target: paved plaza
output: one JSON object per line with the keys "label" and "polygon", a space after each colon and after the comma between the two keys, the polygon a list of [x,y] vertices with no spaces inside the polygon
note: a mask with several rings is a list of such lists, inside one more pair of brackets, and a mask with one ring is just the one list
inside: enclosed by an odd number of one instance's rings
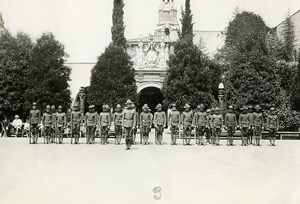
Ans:
{"label": "paved plaza", "polygon": [[[300,203],[300,141],[296,140],[277,141],[277,146],[273,147],[269,146],[268,141],[264,140],[261,147],[250,146],[244,147],[240,146],[241,141],[236,141],[236,147],[227,146],[223,139],[220,146],[182,146],[182,144],[175,146],[170,146],[170,137],[168,134],[163,140],[167,143],[162,146],[153,145],[153,132],[150,146],[135,145],[130,151],[126,151],[124,141],[122,146],[115,146],[111,138],[109,145],[101,146],[98,139],[96,145],[86,145],[83,138],[80,145],[70,145],[70,140],[65,139],[65,145],[44,145],[41,138],[38,145],[28,145],[28,138],[0,138],[0,203],[5,204],[79,204],[120,203],[128,204],[141,203],[174,204],[179,203],[196,204],[203,203],[208,204],[212,203],[265,204]],[[161,193],[152,192],[155,187],[161,187]]]}

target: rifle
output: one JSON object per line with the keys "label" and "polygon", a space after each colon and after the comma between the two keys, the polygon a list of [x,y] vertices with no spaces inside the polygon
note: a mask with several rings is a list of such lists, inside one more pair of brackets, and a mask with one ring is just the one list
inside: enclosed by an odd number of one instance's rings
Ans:
{"label": "rifle", "polygon": [[29,137],[28,135],[29,139],[29,144],[33,144],[31,142],[31,129],[32,129],[30,124],[29,133]]}
{"label": "rifle", "polygon": [[70,130],[71,136],[70,134],[71,138],[71,144],[73,144],[73,124],[71,120]]}

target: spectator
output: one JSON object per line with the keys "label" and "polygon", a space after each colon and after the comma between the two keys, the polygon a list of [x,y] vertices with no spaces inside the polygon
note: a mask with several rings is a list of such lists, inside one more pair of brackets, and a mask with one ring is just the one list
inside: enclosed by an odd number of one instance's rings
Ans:
{"label": "spectator", "polygon": [[23,125],[23,123],[21,119],[20,119],[18,115],[16,115],[15,118],[12,123],[13,128],[16,132],[15,131],[16,135],[15,137],[17,137],[19,130],[21,130]]}

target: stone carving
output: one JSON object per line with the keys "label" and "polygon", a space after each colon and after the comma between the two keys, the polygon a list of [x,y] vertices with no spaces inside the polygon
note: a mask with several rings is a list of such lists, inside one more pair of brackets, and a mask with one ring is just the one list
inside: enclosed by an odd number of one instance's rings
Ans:
{"label": "stone carving", "polygon": [[153,70],[158,69],[162,70],[166,69],[167,65],[167,61],[169,60],[169,45],[165,43],[165,39],[163,36],[159,39],[158,37],[159,41],[154,42],[153,37],[150,36],[150,43],[148,40],[148,42],[140,40],[136,46],[136,44],[132,46],[128,47],[128,52],[133,60],[133,64],[135,69],[144,70],[142,69]]}

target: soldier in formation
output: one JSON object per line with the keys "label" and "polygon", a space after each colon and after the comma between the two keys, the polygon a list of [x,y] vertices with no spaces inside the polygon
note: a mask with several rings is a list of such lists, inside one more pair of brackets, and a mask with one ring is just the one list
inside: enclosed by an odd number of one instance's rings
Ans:
{"label": "soldier in formation", "polygon": [[164,128],[166,124],[167,118],[166,119],[166,114],[162,109],[162,105],[160,104],[159,103],[156,107],[157,112],[154,113],[154,119],[153,121],[155,129],[155,140],[156,144],[161,145],[162,145],[163,136]]}
{"label": "soldier in formation", "polygon": [[30,139],[30,144],[37,144],[38,138],[39,125],[41,120],[41,114],[40,110],[37,110],[37,104],[34,102],[32,106],[32,109],[29,114],[30,132],[29,141]]}
{"label": "soldier in formation", "polygon": [[105,145],[108,144],[108,135],[110,128],[111,124],[111,120],[110,109],[108,105],[103,105],[102,110],[103,108],[103,112],[99,114],[99,124],[101,132],[101,144]]}
{"label": "soldier in formation", "polygon": [[73,138],[74,138],[74,142],[75,144],[79,144],[80,131],[80,127],[82,123],[83,117],[82,119],[82,114],[79,108],[79,106],[80,105],[76,104],[74,105],[74,109],[71,114],[71,143],[73,142]]}
{"label": "soldier in formation", "polygon": [[176,145],[176,141],[178,137],[179,133],[180,119],[180,113],[176,108],[176,104],[172,104],[172,109],[169,114],[169,122],[171,133],[171,145]]}
{"label": "soldier in formation", "polygon": [[254,114],[253,110],[253,106],[250,105],[248,108],[248,113],[250,121],[250,123],[248,133],[247,144],[252,144],[253,142],[254,135],[253,122],[253,114]]}
{"label": "soldier in formation", "polygon": [[122,136],[123,132],[122,134],[122,118],[123,116],[121,106],[119,103],[116,107],[116,110],[113,116],[113,119],[115,131],[115,144],[119,145],[121,144]]}
{"label": "soldier in formation", "polygon": [[[122,111],[121,105],[116,105],[116,110],[112,118],[115,126],[115,136],[116,134],[115,144],[120,145],[123,134],[125,135],[126,146],[128,150],[134,142],[133,138],[134,134],[134,129],[137,129],[138,121],[140,121],[140,131],[142,138],[142,144],[149,145],[149,135],[153,123],[155,130],[155,143],[162,146],[164,128],[168,120],[171,132],[171,145],[175,145],[179,134],[179,127],[183,127],[183,145],[190,145],[192,129],[195,128],[195,142],[199,145],[205,145],[207,141],[219,146],[220,135],[223,125],[223,117],[218,107],[212,110],[208,109],[205,111],[203,104],[197,106],[197,109],[194,115],[189,105],[185,104],[182,116],[176,108],[176,104],[172,104],[172,108],[167,117],[165,112],[162,109],[162,105],[158,104],[156,108],[157,110],[153,117],[147,104],[143,105],[143,111],[138,118],[134,103],[127,99],[125,110]],[[87,132],[86,136],[87,144],[93,144],[95,141],[95,136],[96,128],[101,128],[101,144],[107,144],[108,134],[111,124],[111,117],[109,105],[103,105],[103,112],[98,116],[94,105],[89,106],[89,111],[83,116],[79,108],[78,103],[74,105],[73,109],[70,113],[70,121],[62,110],[62,106],[58,106],[58,112],[56,112],[55,107],[47,105],[45,113],[41,117],[41,113],[36,107],[36,103],[33,103],[33,107],[29,114],[30,138],[30,143],[37,143],[39,123],[44,126],[44,142],[48,144],[52,142],[53,138],[53,131],[54,129],[54,142],[61,144],[63,140],[64,131],[67,126],[67,121],[69,121],[71,129],[71,144],[75,138],[75,144],[79,144],[79,129],[82,124]],[[235,131],[239,124],[242,135],[242,147],[252,143],[257,146],[260,146],[260,142],[264,125],[264,118],[259,105],[255,106],[255,112],[249,111],[249,107],[244,106],[237,122],[237,117],[233,110],[233,106],[230,105],[224,119],[224,127],[227,132],[227,145],[233,145]],[[271,107],[270,111],[266,117],[266,127],[269,132],[270,145],[275,146],[276,135],[279,127],[279,120],[275,108]],[[253,133],[248,132],[253,128]],[[205,142],[205,135],[207,140]]]}
{"label": "soldier in formation", "polygon": [[253,128],[254,132],[255,144],[256,146],[260,146],[260,142],[262,135],[262,129],[264,125],[264,121],[263,116],[261,112],[261,108],[258,104],[255,108],[255,113],[253,115]]}
{"label": "soldier in formation", "polygon": [[194,111],[190,110],[190,106],[189,104],[185,104],[184,109],[185,109],[183,113],[182,114],[183,135],[183,145],[190,145],[191,135],[192,128],[193,116],[193,112]]}
{"label": "soldier in formation", "polygon": [[[42,119],[42,124],[44,128],[44,141],[45,139],[47,144],[48,144],[52,142],[52,139],[53,121],[54,123],[53,119],[53,115],[50,110],[50,105],[47,105],[46,108],[46,112],[43,114]],[[45,141],[44,142],[45,144]]]}
{"label": "soldier in formation", "polygon": [[122,126],[124,129],[126,146],[128,151],[130,149],[133,142],[132,138],[133,134],[133,129],[136,128],[136,112],[134,108],[133,109],[133,104],[131,100],[127,100],[125,110],[124,108],[122,119]]}
{"label": "soldier in formation", "polygon": [[221,130],[223,126],[223,117],[221,113],[220,114],[220,110],[217,106],[214,110],[214,114],[212,116],[212,122],[211,120],[212,128],[213,136],[213,140],[212,144],[216,144],[215,145],[219,146],[220,137],[221,133]]}
{"label": "soldier in formation", "polygon": [[234,135],[237,125],[237,120],[236,116],[233,112],[233,107],[231,104],[229,107],[229,111],[225,116],[225,127],[227,130],[227,145],[229,145],[233,146]]}
{"label": "soldier in formation", "polygon": [[153,118],[153,116],[149,110],[149,108],[147,104],[146,103],[143,107],[143,111],[140,115],[141,134],[142,134],[143,139],[142,143],[144,144],[142,145],[149,145],[149,132],[150,134]]}
{"label": "soldier in formation", "polygon": [[98,114],[95,111],[95,107],[94,105],[90,105],[89,107],[89,111],[85,114],[85,120],[84,118],[85,123],[86,135],[86,143],[89,144],[94,144],[95,140],[96,125],[97,125]]}
{"label": "soldier in formation", "polygon": [[67,125],[67,119],[66,114],[62,111],[62,107],[61,104],[58,108],[58,112],[56,116],[56,121],[55,125],[57,129],[57,131],[58,143],[61,144],[63,143],[63,138],[64,130]]}
{"label": "soldier in formation", "polygon": [[245,105],[242,109],[242,114],[240,114],[239,119],[239,125],[241,129],[242,137],[242,146],[247,146],[248,144],[248,140],[250,124],[251,123],[250,120],[250,115],[248,113],[248,109]]}
{"label": "soldier in formation", "polygon": [[52,126],[50,131],[51,133],[51,143],[54,143],[55,142],[56,134],[56,125],[55,127],[56,123],[55,124],[56,120],[56,114],[57,114],[55,105],[53,105],[51,106],[52,122]]}
{"label": "soldier in formation", "polygon": [[206,141],[205,140],[205,133],[207,132],[206,129],[208,126],[208,116],[206,112],[204,110],[204,105],[202,104],[197,107],[198,110],[199,111],[194,114],[194,122],[193,126],[196,127],[196,132],[195,143],[198,145],[205,145]]}

